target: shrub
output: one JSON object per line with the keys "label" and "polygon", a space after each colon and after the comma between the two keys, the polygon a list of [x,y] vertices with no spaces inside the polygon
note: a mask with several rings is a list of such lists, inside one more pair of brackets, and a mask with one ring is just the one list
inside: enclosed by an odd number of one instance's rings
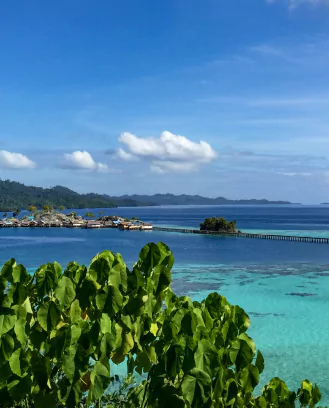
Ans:
{"label": "shrub", "polygon": [[[40,267],[31,277],[24,267],[11,259],[2,266],[0,278],[0,407],[77,407],[92,406],[197,408],[246,407],[264,408],[269,407],[294,407],[295,403],[312,407],[319,402],[321,395],[318,388],[305,379],[297,393],[290,391],[282,380],[274,378],[264,388],[261,396],[255,396],[254,391],[264,367],[264,359],[247,333],[250,322],[248,315],[238,306],[231,306],[224,297],[214,292],[201,302],[194,302],[188,297],[178,297],[170,290],[173,256],[167,245],[150,243],[141,250],[137,263],[129,271],[120,254],[105,251],[95,256],[88,267],[71,262],[64,271],[58,263],[49,263]],[[125,388],[125,395],[105,393],[109,386],[115,379],[111,374],[110,360],[116,364],[127,362],[128,373],[138,372],[148,377],[137,386]]]}

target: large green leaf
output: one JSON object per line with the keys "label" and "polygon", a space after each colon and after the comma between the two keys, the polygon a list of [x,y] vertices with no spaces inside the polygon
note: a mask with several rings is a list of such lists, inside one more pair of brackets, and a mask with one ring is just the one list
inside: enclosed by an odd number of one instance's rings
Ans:
{"label": "large green leaf", "polygon": [[76,295],[72,281],[67,277],[63,276],[60,280],[55,292],[57,298],[60,304],[63,308],[67,309],[73,301]]}
{"label": "large green leaf", "polygon": [[212,377],[214,376],[215,369],[219,367],[219,361],[218,352],[214,346],[210,341],[206,339],[202,339],[202,340],[198,342],[198,346],[194,356],[195,360],[196,368],[205,372]]}
{"label": "large green leaf", "polygon": [[61,312],[58,306],[53,301],[49,301],[41,304],[37,313],[37,315],[38,321],[40,325],[44,330],[49,332],[55,328],[60,321],[61,319]]}
{"label": "large green leaf", "polygon": [[73,380],[75,372],[75,357],[77,350],[76,346],[72,346],[65,350],[65,351],[62,357],[62,365],[63,371],[66,376],[66,377],[70,382]]}
{"label": "large green leaf", "polygon": [[100,324],[101,330],[103,334],[107,333],[111,333],[111,328],[112,326],[110,317],[106,314],[103,313],[101,319]]}
{"label": "large green leaf", "polygon": [[21,376],[22,372],[21,371],[20,356],[21,358],[21,349],[16,349],[12,354],[9,359],[9,364],[12,371],[12,372],[18,376]]}
{"label": "large green leaf", "polygon": [[70,345],[73,345],[79,341],[82,331],[80,326],[77,324],[72,324],[69,329],[70,331],[71,338],[70,341]]}
{"label": "large green leaf", "polygon": [[250,364],[252,361],[254,357],[256,351],[256,347],[254,342],[246,333],[242,333],[239,337],[240,343],[240,347],[235,363],[238,368],[243,368]]}
{"label": "large green leaf", "polygon": [[112,333],[107,333],[103,335],[101,342],[100,349],[102,357],[106,357],[109,358],[112,352],[116,347],[117,343],[116,333],[114,332]]}
{"label": "large green leaf", "polygon": [[14,326],[16,322],[17,318],[16,315],[5,314],[1,314],[3,315],[0,315],[0,337],[4,334],[11,330]]}
{"label": "large green leaf", "polygon": [[123,305],[123,297],[119,289],[115,286],[109,285],[104,288],[103,292],[96,295],[96,304],[99,310],[105,312],[110,316],[114,316],[118,311],[122,309]]}
{"label": "large green leaf", "polygon": [[190,375],[186,375],[183,380],[182,383],[181,387],[182,389],[182,393],[185,400],[188,401],[189,404],[192,405],[194,397],[196,384],[196,378]]}
{"label": "large green leaf", "polygon": [[0,304],[2,304],[4,297],[4,293],[7,287],[7,282],[6,278],[0,275]]}
{"label": "large green leaf", "polygon": [[96,401],[102,397],[110,382],[110,373],[107,367],[106,367],[99,361],[95,363],[95,364],[91,373],[91,387],[89,391],[88,398],[89,403]]}
{"label": "large green leaf", "polygon": [[93,260],[88,269],[88,277],[102,286],[107,282],[112,263],[106,258],[101,256],[94,260]]}
{"label": "large green leaf", "polygon": [[4,264],[1,269],[1,276],[8,281],[8,282],[13,283],[13,269],[16,264],[15,258],[14,260],[13,258],[4,263]]}
{"label": "large green leaf", "polygon": [[159,246],[154,243],[150,243],[146,245],[145,245],[140,252],[139,257],[140,262],[139,263],[139,267],[142,272],[147,276],[151,273],[152,269],[160,263],[161,259],[161,252]]}
{"label": "large green leaf", "polygon": [[258,368],[251,364],[248,365],[248,366],[241,370],[240,375],[240,383],[243,388],[246,392],[252,392],[259,382],[259,373]]}
{"label": "large green leaf", "polygon": [[[127,290],[127,267],[122,258],[120,254],[116,254],[115,257],[114,261],[111,268],[109,276],[108,283],[113,285],[115,286],[119,284],[120,284],[124,292]],[[120,280],[119,282],[118,273],[120,276]]]}
{"label": "large green leaf", "polygon": [[[155,265],[152,275],[152,280],[154,291],[158,294],[170,286],[171,282],[172,282],[171,271],[169,268],[164,265],[157,265],[156,267]],[[149,287],[149,290],[151,290],[151,287]]]}
{"label": "large green leaf", "polygon": [[15,345],[14,339],[8,334],[4,334],[0,339],[0,365],[9,360]]}
{"label": "large green leaf", "polygon": [[80,320],[82,311],[79,304],[79,300],[77,299],[75,299],[72,303],[70,309],[70,315],[71,323],[75,323],[79,321]]}
{"label": "large green leaf", "polygon": [[21,318],[17,320],[15,324],[14,329],[17,339],[22,345],[23,347],[27,342],[28,338],[26,333],[25,330],[26,323],[26,319]]}
{"label": "large green leaf", "polygon": [[58,274],[60,266],[57,263],[53,264],[49,263],[42,266],[37,270],[35,275],[36,277],[36,286],[39,296],[43,297],[49,294],[57,288],[59,275]]}
{"label": "large green leaf", "polygon": [[204,404],[208,403],[211,399],[211,387],[212,381],[210,376],[205,372],[196,368],[192,369],[189,374],[196,379],[196,385],[194,394],[193,403],[191,403],[191,407],[196,408],[204,406]]}
{"label": "large green leaf", "polygon": [[20,264],[13,267],[12,275],[13,279],[13,283],[24,283],[30,280],[31,278],[31,277],[28,273],[23,265]]}
{"label": "large green leaf", "polygon": [[258,349],[257,355],[256,362],[255,364],[258,369],[260,374],[263,372],[264,368],[264,358],[261,352]]}
{"label": "large green leaf", "polygon": [[80,282],[84,277],[86,273],[86,268],[85,266],[81,266],[76,262],[70,262],[67,266],[65,271],[64,272],[64,276],[65,276],[71,279],[75,284],[79,284]]}

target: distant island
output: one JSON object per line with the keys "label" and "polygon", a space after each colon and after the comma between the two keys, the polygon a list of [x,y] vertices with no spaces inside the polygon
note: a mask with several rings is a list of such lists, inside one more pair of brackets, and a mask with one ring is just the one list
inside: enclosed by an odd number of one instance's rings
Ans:
{"label": "distant island", "polygon": [[52,188],[46,188],[31,186],[27,186],[18,182],[7,180],[0,180],[0,211],[10,212],[19,209],[26,209],[30,206],[34,206],[41,209],[44,205],[48,205],[54,208],[58,208],[63,207],[71,209],[96,208],[132,207],[144,205],[146,203],[140,203],[135,200],[127,199],[120,199],[112,200],[109,196],[91,193],[87,194],[80,194],[68,188],[60,186],[56,186]]}
{"label": "distant island", "polygon": [[211,198],[204,197],[199,195],[188,195],[184,194],[180,195],[168,194],[140,195],[125,195],[116,197],[114,196],[106,196],[114,201],[119,200],[130,200],[135,201],[141,203],[146,202],[152,205],[160,206],[161,205],[262,205],[273,204],[277,205],[286,204],[293,204],[288,201],[270,201],[266,199],[247,199],[235,200],[227,199],[223,197]]}
{"label": "distant island", "polygon": [[31,205],[41,209],[45,204],[55,208],[65,207],[71,209],[94,208],[132,207],[147,206],[176,205],[256,205],[279,204],[293,204],[287,201],[271,201],[264,199],[259,200],[255,199],[231,200],[223,197],[211,198],[204,197],[197,195],[188,195],[184,194],[180,195],[168,194],[140,195],[130,195],[114,196],[106,194],[98,194],[92,193],[84,194],[80,194],[68,188],[61,186],[57,186],[50,188],[46,188],[31,186],[27,186],[18,182],[7,180],[0,180],[0,211],[9,212],[19,209],[26,209]]}
{"label": "distant island", "polygon": [[222,232],[227,234],[231,233],[235,233],[237,232],[236,225],[236,221],[228,221],[224,218],[223,217],[217,218],[218,217],[214,217],[210,218],[206,218],[200,225],[200,231]]}

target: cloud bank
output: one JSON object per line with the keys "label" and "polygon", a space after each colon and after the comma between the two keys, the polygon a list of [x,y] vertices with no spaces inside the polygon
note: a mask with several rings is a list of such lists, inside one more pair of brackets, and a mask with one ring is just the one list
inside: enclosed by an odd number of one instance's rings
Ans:
{"label": "cloud bank", "polygon": [[31,169],[36,167],[36,163],[28,158],[28,157],[20,153],[11,152],[4,150],[0,150],[0,166],[4,168],[13,169]]}
{"label": "cloud bank", "polygon": [[211,163],[217,157],[217,153],[207,142],[203,141],[196,143],[183,136],[177,135],[165,130],[158,139],[153,137],[147,138],[141,138],[127,132],[122,133],[118,141],[125,146],[125,149],[119,148],[116,155],[123,160],[130,160],[142,158],[151,160],[150,170],[160,173],[171,172],[188,172],[197,170],[201,164]]}
{"label": "cloud bank", "polygon": [[64,162],[62,167],[67,169],[84,170],[103,172],[107,172],[109,170],[107,165],[99,162],[95,162],[95,161],[89,152],[85,151],[75,151],[70,154],[68,153],[64,154]]}

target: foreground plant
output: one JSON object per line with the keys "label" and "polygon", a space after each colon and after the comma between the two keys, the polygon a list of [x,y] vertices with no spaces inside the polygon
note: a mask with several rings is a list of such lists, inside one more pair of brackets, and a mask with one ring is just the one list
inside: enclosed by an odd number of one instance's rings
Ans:
{"label": "foreground plant", "polygon": [[[170,288],[173,256],[167,245],[150,243],[141,250],[138,260],[131,271],[127,268],[120,255],[105,251],[95,256],[88,267],[71,262],[64,271],[57,262],[41,266],[31,277],[22,265],[17,265],[13,258],[2,267],[0,278],[0,407],[67,407],[102,406],[147,408],[168,407],[196,408],[245,407],[293,407],[297,404],[312,407],[320,401],[321,395],[318,388],[305,379],[297,393],[290,391],[282,380],[274,378],[264,388],[261,396],[256,397],[253,393],[264,367],[264,358],[246,332],[250,323],[249,317],[240,307],[230,305],[225,298],[216,293],[211,294],[202,302],[193,302],[187,297],[176,297]],[[105,392],[116,377],[111,376],[110,361],[119,364],[127,361],[128,373],[144,373],[146,379],[137,386],[126,387],[112,394]]]}

